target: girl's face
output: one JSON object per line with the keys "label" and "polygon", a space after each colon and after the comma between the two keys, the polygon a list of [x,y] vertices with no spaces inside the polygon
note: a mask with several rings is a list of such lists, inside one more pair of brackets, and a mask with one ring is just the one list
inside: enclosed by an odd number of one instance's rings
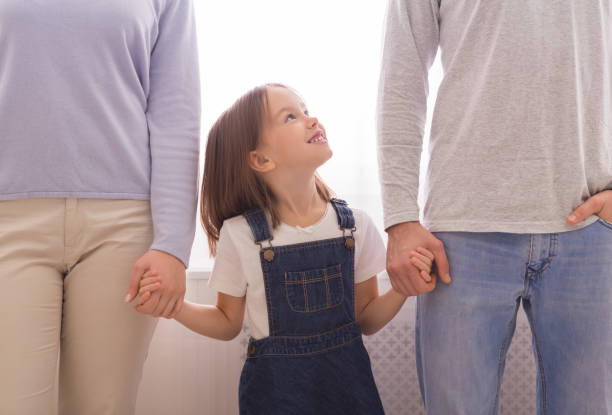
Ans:
{"label": "girl's face", "polygon": [[332,152],[328,145],[324,127],[318,122],[317,118],[311,116],[301,98],[290,89],[282,87],[268,87],[267,92],[268,103],[264,117],[263,128],[260,139],[259,151],[264,154],[273,162],[275,169],[284,170],[289,169],[314,170],[321,165],[331,157]]}

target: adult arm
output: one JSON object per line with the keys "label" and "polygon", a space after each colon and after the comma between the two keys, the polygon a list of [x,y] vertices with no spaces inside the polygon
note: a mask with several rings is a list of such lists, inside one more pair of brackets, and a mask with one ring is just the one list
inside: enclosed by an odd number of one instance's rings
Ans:
{"label": "adult arm", "polygon": [[428,73],[437,53],[439,39],[438,0],[390,0],[388,5],[379,88],[378,111],[378,153],[383,202],[385,227],[389,235],[387,253],[387,268],[393,288],[403,295],[415,295],[434,290],[436,283],[436,277],[427,283],[419,275],[419,271],[410,263],[408,253],[421,246],[434,252],[438,275],[446,283],[450,282],[448,264],[442,243],[419,224],[418,192],[420,157],[427,115]]}
{"label": "adult arm", "polygon": [[167,0],[159,17],[157,38],[151,54],[149,78],[150,85],[146,115],[150,139],[151,163],[151,204],[154,232],[154,239],[150,250],[135,263],[126,301],[132,300],[136,294],[139,280],[147,269],[156,269],[164,281],[160,290],[142,307],[142,311],[156,316],[173,317],[182,307],[185,290],[185,272],[188,262],[194,235],[196,222],[200,119],[200,92],[195,20],[192,0]]}

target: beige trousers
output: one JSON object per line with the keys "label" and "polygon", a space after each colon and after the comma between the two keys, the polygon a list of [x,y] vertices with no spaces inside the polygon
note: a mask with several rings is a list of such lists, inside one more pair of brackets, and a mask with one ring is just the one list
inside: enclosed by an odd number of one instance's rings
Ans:
{"label": "beige trousers", "polygon": [[[0,414],[23,415],[55,414],[58,398],[60,415],[134,414],[137,391],[147,351],[157,320],[139,313],[123,302],[134,262],[149,249],[153,236],[151,213],[149,200],[63,199],[27,199],[0,201]],[[59,354],[59,386],[55,386]],[[59,398],[54,394],[59,389]]]}

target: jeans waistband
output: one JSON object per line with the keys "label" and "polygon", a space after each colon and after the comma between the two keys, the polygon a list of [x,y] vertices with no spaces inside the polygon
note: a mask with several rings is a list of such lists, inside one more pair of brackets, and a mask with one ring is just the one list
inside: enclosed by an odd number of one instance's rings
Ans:
{"label": "jeans waistband", "polygon": [[247,358],[249,359],[266,356],[302,356],[325,352],[329,350],[337,348],[361,338],[361,333],[359,327],[355,321],[348,324],[324,333],[308,336],[272,336],[258,340],[250,339],[247,351]]}

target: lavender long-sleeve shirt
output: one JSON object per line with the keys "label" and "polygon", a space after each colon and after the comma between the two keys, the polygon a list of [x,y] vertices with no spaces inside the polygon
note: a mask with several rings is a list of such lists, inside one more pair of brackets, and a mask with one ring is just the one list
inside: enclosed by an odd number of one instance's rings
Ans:
{"label": "lavender long-sleeve shirt", "polygon": [[200,117],[199,73],[192,0],[29,0],[0,0],[0,200],[55,197],[151,200],[154,234],[152,248],[171,253],[187,265],[195,230]]}
{"label": "lavender long-sleeve shirt", "polygon": [[577,226],[566,224],[565,217],[591,195],[612,187],[612,17],[609,1],[565,0],[561,1],[469,0],[389,0],[380,86],[379,115],[379,153],[385,223],[386,228],[402,222],[419,220],[418,192],[420,159],[426,116],[429,70],[439,48],[444,75],[437,97],[431,128],[429,162],[424,184],[423,225],[431,231],[452,231],[532,233],[562,232],[586,226],[597,219],[594,215]]}

